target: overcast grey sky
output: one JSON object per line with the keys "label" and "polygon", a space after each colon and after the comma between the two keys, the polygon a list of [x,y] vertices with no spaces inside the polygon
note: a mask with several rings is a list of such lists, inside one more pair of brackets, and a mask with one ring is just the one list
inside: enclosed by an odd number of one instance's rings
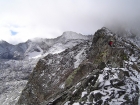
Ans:
{"label": "overcast grey sky", "polygon": [[121,23],[124,22],[137,22],[140,18],[140,0],[0,0],[0,39],[2,39],[14,44],[25,41],[29,39],[37,37],[48,38],[52,38],[56,37],[60,35],[65,31],[72,31],[83,34],[94,34],[95,31],[100,28],[107,25],[108,24],[115,24],[119,22]]}

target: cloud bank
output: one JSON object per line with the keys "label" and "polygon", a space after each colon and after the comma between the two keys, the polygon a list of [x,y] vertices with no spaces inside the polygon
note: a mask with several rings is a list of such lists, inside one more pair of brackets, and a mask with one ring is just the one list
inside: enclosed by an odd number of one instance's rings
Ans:
{"label": "cloud bank", "polygon": [[95,31],[100,28],[107,25],[108,24],[125,23],[129,24],[131,23],[135,24],[140,22],[140,12],[139,14],[140,6],[140,1],[138,0],[0,0],[0,38],[1,40],[5,40],[13,44],[18,44],[16,43],[27,41],[25,40],[31,39],[37,37],[48,38],[52,38],[56,37],[60,35],[65,31],[73,31],[79,33],[86,34],[84,35],[90,34],[94,34]]}

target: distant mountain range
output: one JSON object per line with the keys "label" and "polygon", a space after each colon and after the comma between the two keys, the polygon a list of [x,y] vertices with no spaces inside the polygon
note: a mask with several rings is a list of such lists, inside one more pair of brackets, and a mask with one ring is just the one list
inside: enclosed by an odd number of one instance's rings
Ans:
{"label": "distant mountain range", "polygon": [[26,58],[33,58],[43,56],[41,55],[51,53],[55,54],[53,53],[58,53],[63,51],[68,48],[70,48],[83,41],[83,40],[87,40],[92,39],[92,36],[86,36],[79,34],[78,34],[74,32],[64,32],[62,35],[56,38],[52,39],[48,39],[38,38],[30,40],[26,41],[28,42],[18,44],[16,45],[9,44],[8,42],[4,41],[0,41],[0,59],[7,59],[22,60]]}

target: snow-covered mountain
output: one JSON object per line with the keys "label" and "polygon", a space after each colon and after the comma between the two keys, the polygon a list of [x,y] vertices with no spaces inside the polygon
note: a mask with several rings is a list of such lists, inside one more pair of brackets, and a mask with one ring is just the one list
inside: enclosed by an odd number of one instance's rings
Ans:
{"label": "snow-covered mountain", "polygon": [[[37,38],[26,41],[28,42],[18,44],[16,45],[9,44],[8,42],[4,41],[0,41],[0,105],[14,105],[17,101],[21,93],[21,92],[26,85],[27,81],[29,76],[39,59],[44,57],[48,55],[49,54],[57,54],[63,51],[86,41],[92,40],[92,36],[86,36],[72,32],[65,32],[60,36],[58,37],[53,39],[49,39]],[[71,34],[74,36],[72,37],[70,37],[66,35],[70,35]],[[75,38],[72,38],[74,37],[75,35]]]}
{"label": "snow-covered mountain", "polygon": [[74,32],[64,32],[62,35],[56,38],[52,39],[34,38],[36,39],[28,40],[27,42],[18,44],[16,45],[9,44],[9,43],[5,41],[1,41],[0,44],[0,58],[3,59],[7,59],[22,60],[26,58],[33,58],[40,57],[44,54],[47,55],[45,54],[54,53],[52,54],[57,53],[64,51],[65,49],[70,48],[83,41],[84,40],[88,40],[92,39],[92,36],[88,36],[88,35],[85,36],[81,34],[78,34]]}
{"label": "snow-covered mountain", "polygon": [[[58,54],[49,54],[39,60],[33,71],[30,76],[27,84],[23,91],[16,105],[75,105],[136,105],[140,104],[139,92],[140,88],[140,74],[139,76],[140,68],[140,51],[139,47],[132,42],[130,40],[115,34],[108,29],[104,27],[95,33],[92,41],[84,41],[71,48],[69,48],[62,52]],[[108,43],[113,40],[113,44],[112,48]]]}

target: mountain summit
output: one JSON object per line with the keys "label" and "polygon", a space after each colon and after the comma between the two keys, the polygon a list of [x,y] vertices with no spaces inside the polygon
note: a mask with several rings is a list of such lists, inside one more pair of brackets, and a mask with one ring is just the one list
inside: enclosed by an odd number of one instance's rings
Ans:
{"label": "mountain summit", "polygon": [[[140,68],[140,49],[129,40],[124,40],[123,38],[119,37],[108,29],[104,27],[96,32],[93,38],[92,43],[89,41],[85,41],[77,45],[72,48],[67,49],[61,53],[57,54],[50,54],[39,60],[37,64],[29,78],[28,82],[21,95],[16,105],[75,105],[117,105],[138,105],[140,84],[139,79],[140,81],[140,74],[139,76]],[[113,44],[111,47],[109,44],[112,40]]]}
{"label": "mountain summit", "polygon": [[66,39],[87,39],[89,38],[81,34],[77,34],[76,32],[68,31],[67,31],[63,33],[61,37],[65,38]]}

